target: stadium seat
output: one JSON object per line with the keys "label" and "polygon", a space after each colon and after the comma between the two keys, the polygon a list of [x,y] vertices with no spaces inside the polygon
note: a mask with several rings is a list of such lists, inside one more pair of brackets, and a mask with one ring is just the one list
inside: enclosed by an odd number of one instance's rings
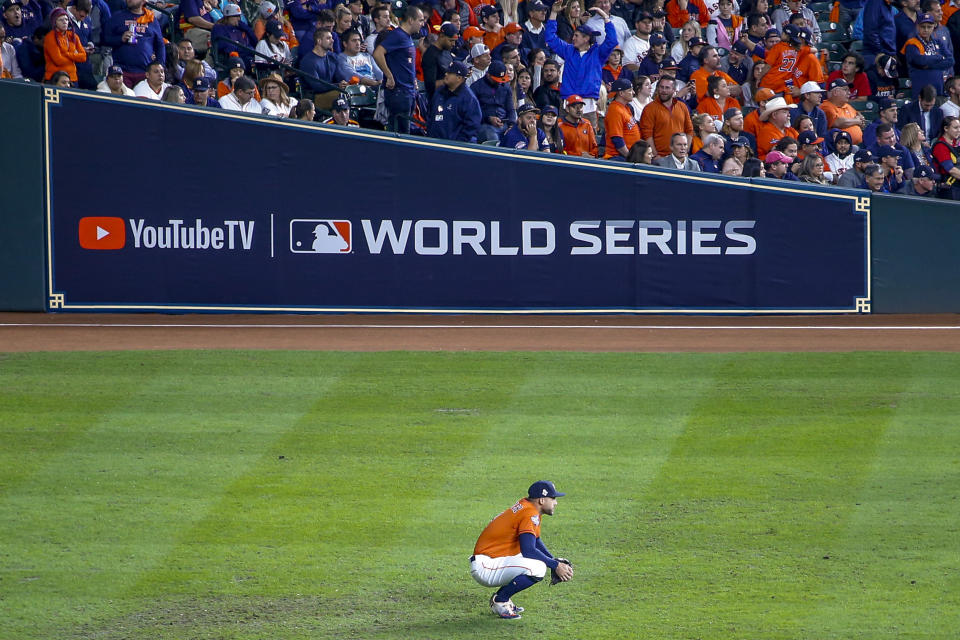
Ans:
{"label": "stadium seat", "polygon": [[878,117],[878,103],[869,100],[861,103],[859,102],[850,102],[864,118],[870,123]]}
{"label": "stadium seat", "polygon": [[828,17],[832,10],[833,4],[832,2],[814,2],[807,4],[807,8],[814,12],[819,18],[822,15]]}
{"label": "stadium seat", "polygon": [[827,50],[829,62],[842,62],[843,58],[847,53],[846,47],[841,42],[830,42],[825,39],[823,48]]}
{"label": "stadium seat", "polygon": [[499,146],[499,141],[495,140],[486,140],[481,143],[482,145],[487,146],[495,146],[493,147]]}
{"label": "stadium seat", "polygon": [[863,48],[863,44],[862,40],[853,40],[848,47],[851,52],[857,52],[862,54]]}
{"label": "stadium seat", "polygon": [[899,80],[899,89],[908,89],[912,87],[911,79],[907,77],[901,77]]}
{"label": "stadium seat", "polygon": [[822,38],[821,43],[847,43],[850,39],[847,35],[839,31],[828,31],[822,30],[821,34]]}

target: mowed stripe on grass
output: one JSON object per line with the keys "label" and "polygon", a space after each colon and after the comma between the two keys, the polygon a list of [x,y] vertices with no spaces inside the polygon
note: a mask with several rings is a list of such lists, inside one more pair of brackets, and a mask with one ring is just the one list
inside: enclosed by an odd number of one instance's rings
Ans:
{"label": "mowed stripe on grass", "polygon": [[[0,551],[0,606],[13,637],[475,638],[504,633],[559,638],[651,638],[948,637],[936,615],[919,620],[919,609],[956,622],[957,590],[945,568],[955,563],[957,502],[953,489],[934,480],[958,472],[957,437],[950,427],[957,408],[960,359],[944,354],[755,355],[222,353],[0,355],[0,540],[13,541]],[[485,610],[489,592],[469,579],[466,558],[481,527],[539,477],[553,478],[569,494],[543,526],[546,544],[578,565],[575,582],[557,587],[539,586],[521,595],[527,611],[512,632]],[[908,598],[869,598],[899,587],[901,574],[920,575]],[[918,618],[907,630],[894,621]],[[21,416],[34,413],[33,432]]]}

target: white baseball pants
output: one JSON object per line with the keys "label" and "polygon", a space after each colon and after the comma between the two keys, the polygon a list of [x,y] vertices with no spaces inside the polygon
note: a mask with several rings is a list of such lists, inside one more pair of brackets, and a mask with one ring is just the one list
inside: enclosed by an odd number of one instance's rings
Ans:
{"label": "white baseball pants", "polygon": [[492,558],[484,555],[476,555],[471,562],[471,575],[480,584],[487,587],[499,587],[508,583],[518,576],[524,574],[536,578],[542,578],[546,575],[547,567],[545,563],[539,560],[527,558],[521,555]]}

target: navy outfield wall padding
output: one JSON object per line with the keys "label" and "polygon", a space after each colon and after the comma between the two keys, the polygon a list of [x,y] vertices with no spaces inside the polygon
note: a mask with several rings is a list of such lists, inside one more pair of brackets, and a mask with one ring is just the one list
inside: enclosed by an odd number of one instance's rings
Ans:
{"label": "navy outfield wall padding", "polygon": [[[64,90],[45,105],[49,160],[51,259],[50,308],[65,310],[319,311],[748,312],[853,312],[869,310],[868,200],[852,192],[804,188],[786,183],[754,183],[539,154],[513,153],[489,148],[252,118],[185,107],[159,106]],[[64,144],[91,121],[108,121],[93,155],[84,145]]]}

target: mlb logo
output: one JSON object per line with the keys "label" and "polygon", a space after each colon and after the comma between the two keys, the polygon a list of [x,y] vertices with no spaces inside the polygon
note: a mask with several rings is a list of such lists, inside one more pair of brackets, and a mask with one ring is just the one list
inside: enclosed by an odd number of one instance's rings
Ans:
{"label": "mlb logo", "polygon": [[295,253],[330,254],[341,254],[350,253],[352,249],[352,225],[350,221],[346,220],[314,219],[293,219],[290,224],[290,251]]}
{"label": "mlb logo", "polygon": [[81,218],[78,224],[78,239],[81,247],[90,250],[118,250],[124,248],[126,235],[125,224],[123,218],[113,217],[90,216]]}

